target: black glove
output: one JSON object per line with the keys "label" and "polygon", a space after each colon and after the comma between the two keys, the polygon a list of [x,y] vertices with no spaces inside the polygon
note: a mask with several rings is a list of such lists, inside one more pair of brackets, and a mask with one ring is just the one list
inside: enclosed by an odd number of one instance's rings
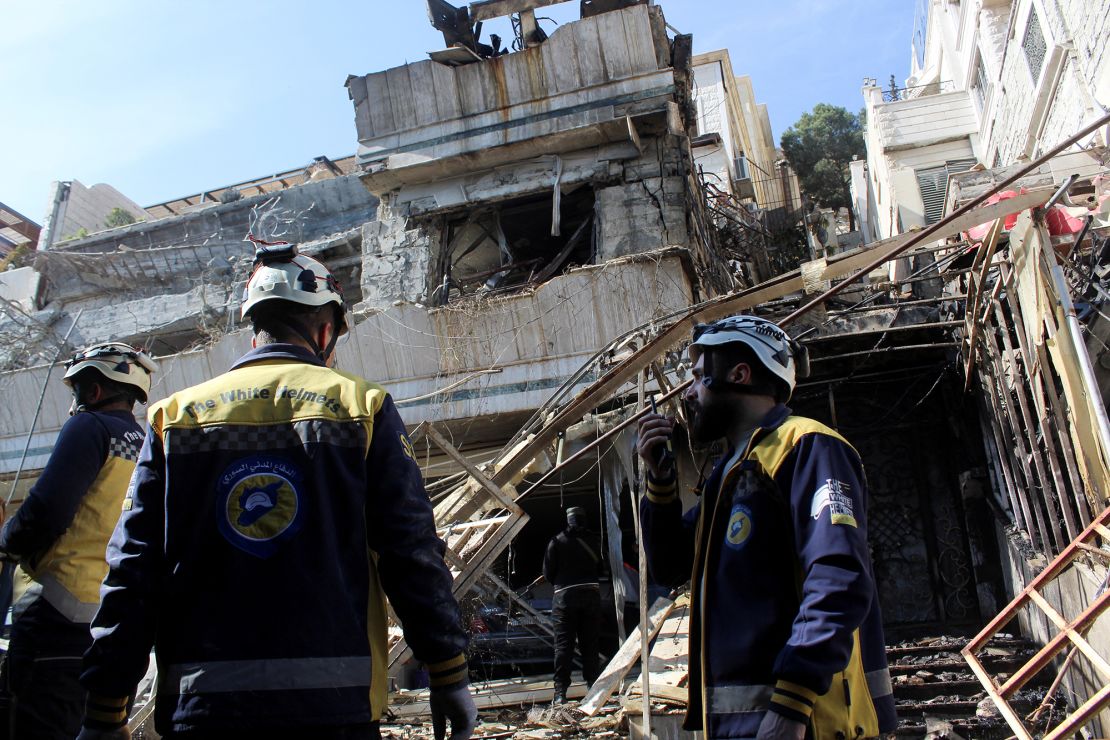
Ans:
{"label": "black glove", "polygon": [[450,740],[468,740],[474,731],[477,717],[477,710],[466,684],[452,688],[432,688],[430,692],[430,707],[435,740],[445,740],[448,719],[451,724]]}

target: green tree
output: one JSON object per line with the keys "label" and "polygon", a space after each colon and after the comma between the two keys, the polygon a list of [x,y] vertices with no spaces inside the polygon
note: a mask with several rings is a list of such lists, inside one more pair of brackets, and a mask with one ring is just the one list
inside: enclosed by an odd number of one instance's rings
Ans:
{"label": "green tree", "polygon": [[136,218],[129,212],[119,207],[114,207],[108,214],[104,223],[107,228],[116,228],[132,224],[136,222]]}
{"label": "green tree", "polygon": [[782,135],[781,144],[784,154],[797,174],[804,192],[821,206],[832,208],[848,207],[851,226],[854,230],[854,214],[851,209],[850,180],[849,164],[854,158],[866,156],[866,149],[860,117],[841,107],[819,102],[810,113],[804,113],[797,122]]}

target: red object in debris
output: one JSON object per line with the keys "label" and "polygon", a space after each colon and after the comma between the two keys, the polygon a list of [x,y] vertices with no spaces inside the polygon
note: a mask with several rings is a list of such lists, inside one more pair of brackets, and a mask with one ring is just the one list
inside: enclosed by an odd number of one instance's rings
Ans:
{"label": "red object in debris", "polygon": [[[969,242],[982,242],[991,227],[991,222],[986,222],[968,230],[965,235]],[[1019,194],[1017,191],[1008,190],[991,196],[979,207],[991,205],[998,202],[1015,197]],[[1005,218],[1004,225],[1004,230],[1009,231],[1015,225],[1018,214],[1010,214]],[[1027,189],[1022,188],[1020,193],[1026,193]]]}
{"label": "red object in debris", "polygon": [[1046,221],[1051,236],[1077,234],[1083,228],[1084,220],[1073,217],[1069,212],[1066,207],[1056,205],[1046,214]]}
{"label": "red object in debris", "polygon": [[[1046,222],[1051,236],[1076,234],[1082,229],[1084,221],[1072,216],[1064,206],[1056,205],[1046,214]],[[991,222],[978,225],[968,230],[965,235],[969,242],[982,242],[991,227]],[[1027,192],[1027,188],[1021,188],[1020,193],[1009,190],[993,195],[984,202],[983,206],[991,205]],[[1004,231],[1010,231],[1015,224],[1019,213],[1007,215],[1004,222]]]}
{"label": "red object in debris", "polygon": [[470,634],[488,633],[491,631],[483,618],[479,616],[473,616],[470,622]]}

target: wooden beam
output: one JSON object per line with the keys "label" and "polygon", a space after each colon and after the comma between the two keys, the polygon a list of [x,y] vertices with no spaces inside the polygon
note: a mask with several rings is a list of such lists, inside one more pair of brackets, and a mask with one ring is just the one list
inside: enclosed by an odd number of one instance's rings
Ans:
{"label": "wooden beam", "polygon": [[1025,728],[1021,718],[1012,708],[999,691],[993,679],[975,656],[965,652],[964,656],[973,672],[980,681],[989,697],[995,705],[1019,740],[1032,740],[1032,736]]}
{"label": "wooden beam", "polygon": [[[1091,521],[1090,505],[1085,494],[1085,487],[1077,469],[1078,464],[1066,421],[1063,414],[1063,407],[1057,393],[1047,352],[1043,344],[1030,347],[1020,307],[1009,301],[1009,296],[1017,294],[1014,277],[1008,265],[1003,264],[1001,274],[1007,290],[1011,316],[1014,324],[1019,346],[1026,358],[1027,371],[1034,386],[1042,395],[1042,403],[1051,413],[1056,425],[1049,424],[1059,440],[1062,457],[1072,488],[1072,500],[1079,518],[1078,529],[1085,528]],[[1079,535],[1072,533],[1073,538]]]}
{"label": "wooden beam", "polygon": [[[628,671],[639,658],[641,633],[645,626],[641,623],[633,633],[628,636],[616,654],[592,686],[589,692],[578,708],[589,716],[594,716],[607,701]],[[675,605],[669,598],[661,597],[653,603],[648,615],[648,639],[653,638]]]}
{"label": "wooden beam", "polygon": [[[1041,489],[1041,497],[1047,510],[1047,518],[1057,549],[1061,548],[1078,534],[1078,530],[1072,533],[1066,539],[1060,528],[1056,498],[1063,498],[1066,492],[1063,486],[1063,480],[1057,469],[1050,465],[1046,466],[1046,461],[1037,441],[1037,428],[1041,428],[1042,436],[1047,437],[1047,430],[1043,427],[1037,415],[1032,413],[1027,395],[1028,388],[1021,380],[1030,371],[1026,367],[1026,373],[1020,373],[1017,359],[1012,349],[1010,341],[1009,328],[1005,321],[1004,313],[997,302],[993,302],[995,319],[1000,329],[1001,347],[997,346],[993,332],[987,337],[992,344],[992,351],[998,353],[1001,349],[1000,361],[1004,359],[1015,379],[1013,393],[1017,401],[1022,423],[1021,429],[1025,434]],[[1055,478],[1049,473],[1050,468],[1058,474]],[[1059,488],[1053,489],[1054,482]],[[1073,520],[1068,516],[1068,522]]]}
{"label": "wooden beam", "polygon": [[1034,454],[1026,447],[1026,437],[1022,434],[1023,427],[1016,410],[1008,387],[1005,381],[1005,373],[992,332],[984,332],[983,352],[984,356],[983,366],[993,385],[993,397],[1001,408],[1003,428],[1012,439],[1011,447],[1024,478],[1025,486],[1018,488],[1027,517],[1028,532],[1035,537],[1034,545],[1050,552],[1058,546],[1051,539],[1041,508],[1028,494],[1039,489],[1045,490],[1045,483],[1034,478],[1034,469],[1030,464],[1030,459]]}
{"label": "wooden beam", "polygon": [[[980,330],[980,322],[976,320],[978,313],[979,298],[1004,225],[1004,219],[1000,218],[994,221],[974,259],[972,269],[969,275],[968,297],[965,303],[965,320],[968,325],[968,348],[966,356],[964,394],[969,391],[971,383],[971,370],[974,363],[977,337]],[[992,303],[998,294],[996,290],[991,297]],[[977,266],[981,267],[978,273],[973,269]]]}
{"label": "wooden beam", "polygon": [[519,516],[523,513],[512,497],[499,486],[492,481],[465,456],[446,440],[432,424],[428,423],[424,427],[424,432],[437,446],[457,463],[496,500],[512,513]]}
{"label": "wooden beam", "polygon": [[[529,520],[528,514],[522,514],[501,525],[484,543],[468,563],[465,569],[456,576],[451,590],[457,599],[467,592],[474,584],[489,568],[494,560],[509,544]],[[390,649],[389,664],[391,672],[410,657],[411,651],[405,640],[401,638]]]}
{"label": "wooden beam", "polygon": [[558,4],[569,0],[478,0],[469,4],[470,20],[475,23]]}
{"label": "wooden beam", "polygon": [[[1056,491],[1056,500],[1049,496],[1045,497],[1050,509],[1054,514],[1062,510],[1069,541],[1078,537],[1084,526],[1077,520],[1075,511],[1069,504],[1069,490],[1063,474],[1059,452],[1056,446],[1051,419],[1040,413],[1034,413],[1034,417],[1045,447],[1045,459],[1051,471]],[[1024,373],[1014,373],[1015,380],[1025,379],[1035,408],[1039,412],[1042,407],[1047,413],[1048,405],[1042,385],[1043,375],[1036,373],[1033,357],[1027,346],[1023,328],[1020,324],[1014,324],[1017,341],[1017,354],[1011,342],[1011,323],[1001,303],[997,302],[995,306],[996,319],[1001,329],[1003,349],[1009,358],[1012,366],[1017,369],[1019,352]],[[1014,317],[1020,312],[1020,308],[1011,302],[1009,316]]]}
{"label": "wooden beam", "polygon": [[[1024,588],[1022,592],[987,625],[962,651],[965,655],[977,652],[1023,607],[1029,592],[1040,588],[1048,581],[1055,579],[1078,555],[1079,549],[1072,543]],[[1110,521],[1110,508],[1106,508],[1084,531],[1076,541],[1086,541],[1095,531],[1095,526]]]}

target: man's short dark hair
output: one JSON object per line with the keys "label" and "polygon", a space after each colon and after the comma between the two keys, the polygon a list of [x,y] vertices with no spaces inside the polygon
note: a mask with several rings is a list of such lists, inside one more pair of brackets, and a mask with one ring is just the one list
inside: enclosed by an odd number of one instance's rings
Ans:
{"label": "man's short dark hair", "polygon": [[750,393],[770,396],[782,404],[789,396],[789,388],[783,380],[767,369],[763,363],[749,346],[741,342],[733,342],[728,344],[705,347],[707,358],[712,364],[712,375],[715,380],[725,380],[729,371],[739,364],[747,364],[752,370]]}
{"label": "man's short dark hair", "polygon": [[307,306],[289,301],[274,300],[259,304],[250,312],[253,332],[261,344],[287,342],[303,339],[290,325],[295,323],[312,336],[325,324],[330,323],[334,326],[338,326],[337,307],[332,302],[321,306]]}

